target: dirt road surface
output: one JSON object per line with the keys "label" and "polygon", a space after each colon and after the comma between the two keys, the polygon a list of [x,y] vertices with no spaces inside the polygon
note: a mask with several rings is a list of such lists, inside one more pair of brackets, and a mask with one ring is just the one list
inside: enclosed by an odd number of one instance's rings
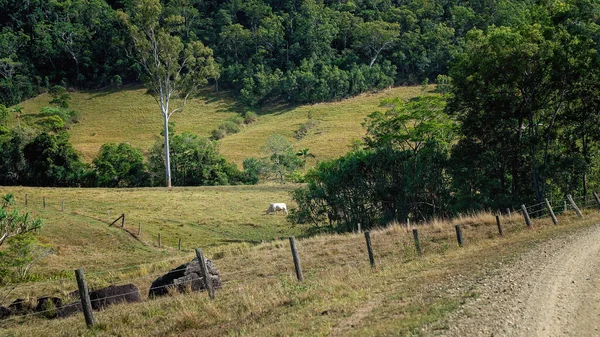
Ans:
{"label": "dirt road surface", "polygon": [[468,302],[458,311],[452,314],[447,320],[445,329],[430,331],[426,331],[424,335],[444,336],[600,336],[600,225],[595,225],[558,239],[554,239],[541,244],[512,263],[476,281],[474,292],[477,296]]}

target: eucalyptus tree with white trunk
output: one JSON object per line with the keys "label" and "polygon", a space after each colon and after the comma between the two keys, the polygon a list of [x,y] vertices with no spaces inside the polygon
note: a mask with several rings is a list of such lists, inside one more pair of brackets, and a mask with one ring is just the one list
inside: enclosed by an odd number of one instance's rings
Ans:
{"label": "eucalyptus tree with white trunk", "polygon": [[171,177],[169,143],[169,119],[174,113],[182,110],[190,97],[197,92],[200,87],[207,84],[209,79],[218,78],[219,72],[218,66],[213,57],[213,51],[198,40],[184,44],[178,35],[182,30],[184,21],[182,16],[164,16],[163,8],[159,0],[133,0],[128,12],[119,12],[122,21],[130,32],[130,43],[126,49],[131,57],[138,63],[142,71],[142,79],[148,89],[148,93],[154,97],[160,108],[163,119],[164,129],[166,187],[171,187]]}
{"label": "eucalyptus tree with white trunk", "polygon": [[361,23],[354,32],[355,40],[355,47],[362,49],[366,52],[370,59],[369,65],[370,69],[373,66],[381,52],[392,48],[400,36],[400,25],[396,23],[390,23],[382,21],[373,21],[369,22]]}

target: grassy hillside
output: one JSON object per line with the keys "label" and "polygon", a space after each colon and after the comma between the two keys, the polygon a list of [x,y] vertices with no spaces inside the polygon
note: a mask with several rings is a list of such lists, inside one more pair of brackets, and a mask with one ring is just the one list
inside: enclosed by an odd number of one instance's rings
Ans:
{"label": "grassy hillside", "polygon": [[[96,314],[99,325],[87,331],[81,313],[66,319],[50,320],[37,317],[18,317],[0,321],[1,334],[12,336],[215,336],[232,335],[239,336],[327,335],[340,336],[419,335],[423,326],[428,325],[443,331],[445,326],[436,325],[438,320],[457,308],[468,298],[478,296],[470,285],[488,271],[511,261],[535,243],[572,230],[597,223],[600,218],[598,211],[588,210],[583,221],[570,213],[559,215],[560,224],[556,226],[547,218],[534,220],[534,230],[527,229],[520,214],[502,218],[504,237],[498,237],[494,216],[487,214],[456,219],[462,226],[466,245],[457,247],[453,223],[436,221],[419,227],[423,253],[420,258],[415,252],[411,231],[399,225],[371,232],[376,266],[370,269],[363,234],[323,235],[299,240],[297,245],[305,276],[304,283],[297,283],[287,240],[277,240],[256,245],[238,244],[208,247],[207,254],[219,267],[224,285],[213,302],[203,293],[170,296],[137,304],[115,306]],[[261,188],[247,187],[235,190],[202,188],[165,190],[153,189],[122,191],[71,189],[64,190],[21,189],[18,194],[29,193],[30,210],[51,220],[41,234],[43,239],[60,246],[59,254],[38,268],[43,271],[65,268],[64,280],[33,284],[18,288],[10,297],[66,294],[75,288],[71,270],[84,265],[92,287],[135,282],[145,298],[151,282],[156,276],[194,257],[190,249],[180,253],[172,248],[158,248],[145,239],[140,243],[124,232],[92,217],[102,217],[101,208],[121,203],[132,207],[132,217],[150,222],[172,214],[182,219],[204,219],[232,230],[243,227],[244,217],[265,224],[263,230],[278,228],[288,235],[300,229],[277,225],[277,218],[258,215],[261,203],[256,200],[269,196],[283,197],[285,190],[266,186]],[[152,228],[177,232],[187,230],[196,241],[190,240],[190,245],[208,245],[202,238],[210,233],[199,226],[173,223],[162,227],[158,221]],[[62,214],[53,200],[63,196],[98,205],[84,215],[67,211]],[[141,263],[149,264],[132,272],[116,268]],[[46,210],[39,210],[43,193],[51,196]],[[235,212],[227,212],[241,201],[243,206]],[[218,193],[220,202],[210,202]],[[238,213],[228,218],[221,214]],[[203,209],[209,202],[212,210]],[[246,233],[260,231],[254,228]]]}
{"label": "grassy hillside", "polygon": [[[420,87],[398,87],[374,94],[365,94],[344,101],[294,107],[271,107],[259,112],[260,116],[258,122],[242,129],[240,133],[226,137],[221,142],[220,150],[229,160],[241,165],[243,159],[253,156],[261,156],[260,148],[265,145],[267,137],[275,134],[282,134],[291,141],[295,149],[308,148],[320,160],[335,158],[347,152],[352,139],[360,139],[364,133],[361,124],[369,113],[377,110],[381,100],[387,97],[412,97],[420,94]],[[71,108],[81,113],[80,122],[71,127],[72,142],[88,162],[94,158],[102,144],[110,142],[129,142],[147,152],[162,129],[162,119],[158,106],[152,97],[145,94],[145,90],[139,87],[129,87],[117,90],[72,93]],[[206,138],[223,121],[233,116],[243,113],[243,109],[225,94],[215,94],[207,92],[190,101],[183,112],[174,114],[171,120],[176,123],[177,132],[190,131]],[[24,109],[24,114],[37,114],[51,99],[47,93],[21,103]],[[302,124],[307,122],[309,113],[317,124],[306,137],[299,141],[294,138],[294,133]]]}
{"label": "grassy hillside", "polygon": [[[254,244],[292,235],[302,235],[308,228],[289,225],[283,215],[264,215],[270,202],[285,202],[293,208],[288,192],[297,186],[289,184],[276,186],[263,185],[253,186],[200,187],[164,189],[83,189],[73,188],[65,189],[10,187],[0,187],[0,194],[14,193],[17,200],[16,207],[29,212],[34,216],[43,218],[46,224],[41,233],[41,242],[53,244],[59,253],[43,261],[39,272],[49,276],[84,265],[92,269],[116,268],[131,264],[143,263],[149,259],[161,259],[177,253],[178,239],[182,238],[183,247],[188,252],[197,247],[207,248],[230,243]],[[126,214],[125,230],[115,227],[109,227],[108,216],[109,210],[111,222],[122,214]],[[161,233],[163,248],[158,249],[158,233]],[[138,225],[142,224],[142,234],[137,237]],[[42,203],[45,195],[47,200],[45,210]],[[63,199],[65,203],[65,212],[61,211]],[[27,194],[28,206],[24,207]]]}

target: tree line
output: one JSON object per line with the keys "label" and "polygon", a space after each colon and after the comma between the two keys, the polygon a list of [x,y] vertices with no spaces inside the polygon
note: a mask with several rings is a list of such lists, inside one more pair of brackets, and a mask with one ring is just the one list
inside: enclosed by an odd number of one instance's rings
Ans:
{"label": "tree line", "polygon": [[[417,84],[426,79],[433,80],[439,74],[448,74],[448,63],[463,49],[467,32],[473,28],[484,29],[489,26],[514,26],[528,20],[530,0],[402,0],[337,1],[325,0],[229,0],[225,1],[189,0],[160,0],[161,10],[156,20],[157,25],[170,28],[170,33],[179,37],[185,46],[200,42],[214,52],[214,58],[221,71],[211,82],[219,89],[231,90],[246,105],[260,105],[275,101],[305,103],[340,99],[370,90],[401,84]],[[29,0],[0,0],[0,104],[10,106],[54,85],[79,88],[96,88],[140,81],[144,75],[144,64],[130,54],[130,30],[119,13],[134,13],[139,1],[125,0]],[[554,2],[545,1],[549,7]]]}
{"label": "tree line", "polygon": [[397,99],[381,102],[386,111],[371,114],[365,123],[367,131],[363,146],[336,160],[322,163],[307,174],[308,186],[292,192],[299,206],[291,218],[297,222],[311,222],[317,225],[329,222],[332,227],[341,231],[354,230],[360,222],[364,228],[396,221],[417,221],[486,209],[496,211],[525,204],[541,203],[545,198],[563,200],[567,194],[589,197],[591,191],[600,187],[600,57],[600,8],[598,3],[582,1],[542,2],[531,5],[522,15],[526,19],[518,24],[470,30],[465,37],[464,49],[450,65],[451,86],[437,89],[450,92],[444,95],[420,97],[407,101]]}

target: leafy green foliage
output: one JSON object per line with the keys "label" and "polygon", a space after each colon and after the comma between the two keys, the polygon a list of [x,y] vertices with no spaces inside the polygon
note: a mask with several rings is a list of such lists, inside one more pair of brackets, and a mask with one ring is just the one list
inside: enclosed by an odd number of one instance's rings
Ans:
{"label": "leafy green foliage", "polygon": [[28,213],[22,214],[17,209],[9,210],[9,206],[14,204],[14,194],[7,194],[2,197],[0,211],[0,246],[5,243],[7,239],[17,237],[41,228],[42,224],[42,219],[31,219]]}
{"label": "leafy green foliage", "polygon": [[[473,30],[468,33],[465,53],[461,54],[452,70],[453,94],[448,110],[459,118],[463,136],[453,151],[452,171],[460,206],[503,208],[525,202],[542,202],[545,197],[563,197],[576,192],[586,194],[589,189],[587,175],[591,173],[598,150],[598,134],[588,127],[598,122],[598,100],[589,98],[598,94],[598,58],[597,47],[598,35],[590,32],[597,30],[597,23],[578,7],[587,5],[573,3],[566,7],[538,8],[532,11],[537,16],[536,22],[515,27],[493,27],[485,31]],[[465,166],[466,161],[479,169],[474,171]],[[576,17],[579,23],[574,26],[572,20]]]}
{"label": "leafy green foliage", "polygon": [[308,186],[293,191],[292,196],[299,206],[290,216],[293,222],[321,225],[327,221],[339,231],[351,231],[357,229],[359,222],[364,230],[379,225],[384,225],[394,220],[421,219],[447,214],[451,198],[447,182],[448,177],[444,172],[449,154],[432,143],[415,155],[412,151],[388,149],[361,150],[350,153],[336,160],[320,163],[315,170],[309,171],[306,176]]}
{"label": "leafy green foliage", "polygon": [[50,88],[55,84],[89,88],[107,85],[114,75],[119,74],[127,82],[137,79],[124,50],[118,46],[123,34],[116,17],[116,12],[104,0],[78,1],[53,1],[34,1],[23,3],[16,1],[3,1],[0,17],[0,102],[7,105],[15,104],[39,92],[40,87]]}
{"label": "leafy green foliage", "polygon": [[[218,185],[235,184],[239,184],[244,182],[243,176],[236,166],[227,162],[223,156],[218,152],[217,143],[211,141],[205,138],[201,138],[190,133],[185,133],[178,135],[171,134],[171,152],[173,168],[173,182],[181,186]],[[161,172],[164,172],[164,143],[158,140],[156,144],[152,149],[149,161],[149,165],[154,185],[160,185],[164,183]]]}
{"label": "leafy green foliage", "polygon": [[87,174],[86,166],[81,162],[78,154],[69,141],[69,135],[63,132],[55,135],[44,132],[37,136],[23,148],[23,155],[27,168],[25,182],[30,185],[35,186],[54,186],[59,187],[76,186],[80,185],[84,181]]}
{"label": "leafy green foliage", "polygon": [[8,120],[10,110],[5,106],[1,104],[0,105],[0,126],[1,126],[5,125],[7,120]]}
{"label": "leafy green foliage", "polygon": [[47,132],[57,132],[65,130],[65,123],[63,119],[58,115],[51,115],[45,116],[40,118],[35,121],[35,124],[39,126],[43,130]]}
{"label": "leafy green foliage", "polygon": [[[394,221],[401,221],[410,218],[419,220],[448,214],[451,201],[450,178],[445,172],[449,158],[450,146],[455,136],[455,124],[443,111],[445,104],[444,98],[437,96],[425,96],[405,102],[399,99],[389,99],[381,103],[390,109],[385,113],[376,112],[370,115],[365,123],[367,130],[365,141],[368,149],[357,149],[336,160],[322,163],[305,175],[309,186],[294,191],[292,195],[299,207],[291,216],[292,221],[319,225],[328,220],[339,231],[350,231],[356,229],[359,223],[365,228]],[[305,149],[296,153],[300,157],[307,157],[309,152]]]}
{"label": "leafy green foliage", "polygon": [[397,98],[384,100],[380,105],[389,109],[384,113],[378,112],[370,114],[364,125],[368,131],[364,142],[370,147],[375,148],[390,147],[413,151],[416,155],[428,142],[433,141],[449,145],[455,136],[456,123],[444,112],[445,104],[445,98],[438,96],[420,96],[406,102]]}
{"label": "leafy green foliage", "polygon": [[17,283],[28,281],[30,276],[30,271],[34,264],[45,257],[55,252],[51,246],[40,244],[35,236],[30,231],[10,238],[7,242],[9,246],[6,250],[0,252],[0,284]]}
{"label": "leafy green foliage", "polygon": [[267,179],[270,171],[270,164],[265,158],[261,159],[251,157],[244,160],[243,163],[244,175],[247,182],[251,184],[255,184],[262,180]]}
{"label": "leafy green foliage", "polygon": [[302,161],[295,153],[290,143],[281,135],[273,135],[267,139],[267,143],[265,147],[263,147],[263,152],[268,155],[268,159],[270,163],[269,171],[273,179],[281,183],[285,183],[286,177],[297,169],[301,167]]}
{"label": "leafy green foliage", "polygon": [[[0,16],[0,104],[11,105],[38,92],[40,87],[51,88],[57,84],[65,88],[71,87],[90,88],[128,83],[147,78],[152,63],[144,62],[138,53],[136,61],[129,58],[132,45],[139,51],[146,48],[151,36],[163,47],[157,56],[178,52],[192,54],[209,46],[222,69],[218,85],[235,93],[247,105],[260,105],[282,100],[298,104],[340,99],[374,89],[380,89],[396,83],[418,84],[425,78],[432,80],[439,74],[448,74],[450,60],[462,50],[464,37],[472,28],[483,29],[492,25],[517,27],[526,24],[537,15],[529,9],[539,5],[523,0],[501,0],[425,2],[419,0],[395,1],[304,1],[300,2],[263,0],[249,1],[178,1],[140,0],[126,1],[82,0],[62,1],[52,0],[21,3],[17,1],[3,1]],[[200,77],[211,78],[217,73],[212,65],[207,73],[196,72]],[[594,13],[593,4],[582,5],[582,13]],[[559,15],[557,8],[569,8],[570,4],[552,6]],[[573,16],[573,11],[565,10],[564,17],[568,19]],[[204,61],[211,57],[205,56],[193,59]],[[190,72],[183,70],[179,75],[184,76]]]}
{"label": "leafy green foliage", "polygon": [[149,185],[149,175],[141,151],[127,143],[116,144],[110,143],[102,146],[98,157],[94,159],[93,164],[97,178],[97,185],[103,187],[137,187]]}
{"label": "leafy green foliage", "polygon": [[446,94],[450,93],[452,80],[449,76],[441,74],[437,76],[436,81],[436,92],[442,94]]}
{"label": "leafy green foliage", "polygon": [[50,89],[49,94],[51,95],[52,99],[49,104],[55,105],[61,108],[66,109],[69,107],[68,100],[72,99],[70,95],[64,87],[57,85],[55,85]]}

